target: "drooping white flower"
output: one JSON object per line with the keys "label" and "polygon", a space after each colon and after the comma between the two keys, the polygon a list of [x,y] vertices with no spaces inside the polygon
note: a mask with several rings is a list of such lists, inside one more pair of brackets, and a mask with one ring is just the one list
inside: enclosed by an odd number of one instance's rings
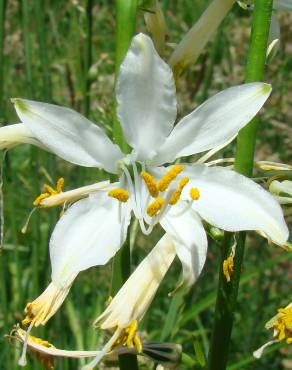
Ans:
{"label": "drooping white flower", "polygon": [[84,370],[93,369],[103,357],[117,345],[127,344],[130,348],[136,345],[138,352],[142,352],[142,345],[137,333],[138,323],[143,317],[152,301],[159,286],[174,258],[176,254],[175,247],[172,239],[168,235],[164,235],[154,248],[138,266],[125,283],[102,314],[95,320],[95,325],[104,330],[110,330],[114,332],[111,338],[108,342],[98,354],[92,362],[82,368]]}
{"label": "drooping white flower", "polygon": [[[142,34],[135,36],[122,64],[116,89],[118,106],[117,112],[125,137],[133,150],[129,155],[124,155],[99,127],[78,113],[70,109],[54,105],[14,98],[16,110],[23,125],[28,128],[38,142],[67,161],[84,166],[102,168],[121,177],[119,182],[109,186],[108,193],[96,192],[77,202],[67,210],[54,229],[50,243],[50,255],[52,266],[52,284],[58,289],[47,303],[47,308],[53,305],[62,290],[67,288],[78,273],[92,266],[106,264],[124,242],[132,212],[138,220],[143,233],[148,235],[158,222],[174,242],[177,254],[183,264],[184,284],[191,285],[201,272],[207,254],[207,238],[202,223],[202,218],[217,227],[228,231],[251,230],[259,231],[275,243],[281,245],[287,241],[288,231],[280,206],[271,195],[258,185],[243,176],[220,167],[210,168],[203,164],[167,165],[177,159],[219,147],[228,142],[246,125],[260,109],[270,94],[272,87],[263,83],[253,83],[232,87],[212,97],[176,124],[176,104],[175,85],[170,68],[158,55],[150,38]],[[48,308],[46,316],[41,316],[39,323],[45,323],[51,312]],[[38,315],[31,305],[32,319]]]}

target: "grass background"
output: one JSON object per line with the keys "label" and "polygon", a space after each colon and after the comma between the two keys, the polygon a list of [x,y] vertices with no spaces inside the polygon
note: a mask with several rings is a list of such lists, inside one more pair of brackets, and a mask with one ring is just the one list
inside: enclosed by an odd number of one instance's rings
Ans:
{"label": "grass background", "polygon": [[[98,122],[111,136],[114,113],[115,1],[77,1],[0,0],[5,11],[0,19],[0,56],[0,124],[19,122],[9,101],[11,97],[29,98],[69,106]],[[16,369],[20,346],[4,338],[16,323],[21,321],[25,304],[38,296],[50,282],[50,267],[47,247],[50,234],[58,218],[59,210],[38,210],[32,217],[27,233],[23,235],[20,231],[44,182],[54,183],[59,176],[64,176],[66,190],[105,178],[108,174],[94,169],[78,168],[40,150],[26,146],[20,146],[7,153],[4,163],[3,191],[4,201],[4,244],[0,260],[0,334],[0,369]],[[264,328],[265,322],[273,315],[277,307],[286,305],[291,299],[291,257],[277,247],[268,245],[266,241],[250,233],[248,241],[242,281],[230,352],[230,369],[292,369],[291,351],[285,346],[266,355],[259,361],[254,362],[251,353],[272,336]],[[219,245],[210,239],[209,255],[204,270],[198,282],[188,293],[170,298],[166,295],[176,285],[181,268],[178,260],[173,264],[141,326],[142,337],[145,341],[160,340],[180,343],[183,347],[182,361],[176,369],[203,369],[212,327],[218,269]],[[179,116],[183,116],[208,97],[223,89],[243,82],[251,19],[251,14],[235,5],[222,26],[197,63],[186,70],[179,80],[178,89]],[[96,267],[79,274],[68,298],[59,311],[44,328],[34,330],[33,334],[45,338],[59,348],[74,349],[97,349],[106,339],[105,333],[94,331],[91,326],[92,321],[103,309],[109,293],[112,267],[110,263],[104,267]],[[273,95],[262,112],[256,159],[290,162],[292,149],[291,133],[292,109],[291,91],[292,79],[292,47],[291,34],[292,14],[278,12],[282,33],[280,52],[267,66],[266,81],[273,84]],[[171,43],[177,43],[206,7],[207,0],[184,0],[180,1],[161,1],[165,14]],[[161,232],[158,228],[147,240],[139,231],[133,252],[133,267],[138,264],[160,237]],[[66,370],[79,368],[76,360],[57,360],[55,369]],[[146,32],[142,10],[138,10],[137,31]],[[28,369],[40,369],[42,365],[29,355]],[[140,363],[142,369],[152,369],[152,363],[143,359]],[[218,156],[233,156],[232,145]],[[287,221],[291,224],[292,214],[291,209],[286,209]],[[165,59],[172,52],[169,45]]]}

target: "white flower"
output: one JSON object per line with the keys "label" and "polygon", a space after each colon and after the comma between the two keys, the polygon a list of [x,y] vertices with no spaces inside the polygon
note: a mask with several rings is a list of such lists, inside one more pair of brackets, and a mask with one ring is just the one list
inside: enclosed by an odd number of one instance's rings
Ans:
{"label": "white flower", "polygon": [[[212,97],[176,124],[176,103],[175,86],[170,68],[158,55],[149,37],[140,34],[135,36],[122,64],[116,90],[118,106],[117,112],[125,137],[133,149],[130,155],[124,155],[99,127],[78,113],[68,108],[22,99],[14,99],[15,107],[22,124],[30,130],[38,142],[67,161],[84,166],[102,168],[121,177],[119,182],[110,185],[108,193],[96,192],[73,204],[55,226],[50,242],[50,255],[52,266],[52,284],[59,290],[47,301],[46,314],[37,323],[45,323],[50,313],[50,308],[62,291],[69,287],[76,274],[92,266],[105,264],[113,257],[125,240],[132,211],[139,222],[143,233],[148,235],[159,222],[175,244],[176,252],[183,265],[184,283],[190,285],[197,279],[203,267],[207,251],[207,238],[202,223],[202,218],[217,227],[228,231],[251,230],[259,231],[275,243],[281,245],[287,241],[288,231],[280,206],[268,192],[244,176],[220,167],[211,168],[202,164],[162,166],[177,159],[219,147],[228,142],[244,127],[261,108],[271,92],[270,86],[263,83],[253,83],[232,87]],[[30,306],[33,313],[32,319],[38,315]]]}
{"label": "white flower", "polygon": [[97,365],[102,358],[117,345],[127,344],[130,348],[136,345],[138,352],[142,352],[142,345],[137,333],[138,322],[142,319],[154,297],[157,290],[176,254],[174,243],[169,236],[164,235],[158,243],[136,269],[128,279],[103,313],[99,316],[95,322],[95,326],[99,326],[102,330],[115,330],[111,338],[101,351],[97,355],[94,360],[87,365],[83,367],[83,370],[90,369]]}

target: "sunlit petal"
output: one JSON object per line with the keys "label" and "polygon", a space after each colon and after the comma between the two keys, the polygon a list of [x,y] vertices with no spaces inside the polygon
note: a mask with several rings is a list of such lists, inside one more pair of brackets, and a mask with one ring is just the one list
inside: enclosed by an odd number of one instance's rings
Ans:
{"label": "sunlit petal", "polygon": [[172,161],[179,157],[186,156],[205,151],[216,147],[228,141],[257,114],[271,93],[271,89],[270,85],[262,83],[250,83],[229,88],[213,96],[184,118],[177,124],[151,163],[157,165]]}
{"label": "sunlit petal", "polygon": [[88,167],[100,167],[105,169],[110,172],[116,173],[116,162],[121,159],[123,155],[118,146],[113,144],[101,128],[91,122],[80,114],[68,108],[50,104],[21,99],[13,99],[18,116],[40,142],[62,158],[75,164]]}
{"label": "sunlit petal", "polygon": [[169,134],[173,126],[176,116],[176,101],[175,88],[172,73],[169,67],[159,56],[156,51],[150,38],[143,34],[137,34],[133,39],[129,50],[121,66],[119,79],[117,85],[117,97],[118,105],[117,112],[126,138],[128,142],[135,150],[140,160],[151,158],[155,153],[158,148]]}
{"label": "sunlit petal", "polygon": [[262,187],[251,180],[235,172],[219,167],[212,168],[201,165],[187,166],[187,172],[191,180],[185,188],[183,195],[184,199],[189,199],[189,191],[192,186],[198,188],[200,193],[199,199],[193,202],[192,207],[206,220],[213,225],[228,231],[255,230],[262,232],[275,243],[281,245],[287,241],[289,232],[284,219],[282,210],[278,203],[271,194],[264,190]]}

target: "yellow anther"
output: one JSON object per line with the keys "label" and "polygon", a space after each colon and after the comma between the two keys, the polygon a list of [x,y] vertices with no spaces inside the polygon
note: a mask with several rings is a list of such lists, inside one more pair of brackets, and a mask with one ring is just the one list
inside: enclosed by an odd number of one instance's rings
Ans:
{"label": "yellow anther", "polygon": [[190,197],[194,200],[198,200],[200,197],[200,193],[198,189],[196,188],[191,188],[190,191]]}
{"label": "yellow anther", "polygon": [[134,344],[137,349],[138,353],[142,353],[142,343],[139,337],[137,336],[139,335],[135,335],[134,340]]}
{"label": "yellow anther", "polygon": [[228,258],[224,260],[223,265],[223,272],[226,278],[227,282],[229,282],[231,281],[231,277],[233,273],[234,269],[234,261],[233,256],[229,256]]}
{"label": "yellow anther", "polygon": [[179,200],[182,192],[187,183],[189,182],[189,178],[187,177],[185,177],[180,180],[178,189],[173,193],[169,201],[170,206],[171,205],[175,205]]}
{"label": "yellow anther", "polygon": [[35,207],[41,206],[41,202],[42,200],[50,197],[50,196],[58,194],[62,192],[62,188],[64,184],[64,178],[59,178],[57,181],[56,185],[56,189],[53,189],[50,185],[46,184],[43,185],[45,192],[40,194],[34,201],[33,203]]}
{"label": "yellow anther", "polygon": [[47,347],[47,348],[54,347],[52,344],[47,341],[37,337],[30,335],[29,336],[29,340],[37,344]]}
{"label": "yellow anther", "polygon": [[136,335],[137,327],[138,329],[138,324],[137,320],[133,320],[133,321],[128,327],[126,330],[128,335],[127,342],[126,342],[128,347],[131,348],[135,345],[134,344],[133,342]]}
{"label": "yellow anther", "polygon": [[33,309],[33,305],[32,303],[28,303],[25,308],[25,312],[27,313],[26,317],[21,321],[22,325],[27,326],[32,322],[35,316],[34,315],[32,311]]}
{"label": "yellow anther", "polygon": [[179,183],[179,187],[183,189],[189,181],[189,177],[185,177],[181,179]]}
{"label": "yellow anther", "polygon": [[121,331],[120,335],[115,342],[112,347],[110,351],[115,347],[122,345],[127,345],[128,347],[129,348],[133,348],[135,346],[137,349],[138,353],[142,353],[142,344],[140,339],[137,334],[138,324],[137,320],[133,320],[130,324]]}
{"label": "yellow anther", "polygon": [[129,198],[129,192],[122,188],[115,188],[117,189],[113,189],[108,192],[108,196],[116,199],[120,201],[121,202],[127,202]]}
{"label": "yellow anther", "polygon": [[165,203],[165,199],[163,198],[157,198],[157,199],[148,205],[147,210],[147,214],[151,217],[155,216],[161,209],[164,203]]}
{"label": "yellow anther", "polygon": [[167,189],[170,184],[178,175],[180,173],[183,171],[184,167],[183,165],[176,165],[170,169],[160,180],[158,183],[158,187],[159,191],[163,192]]}
{"label": "yellow anther", "polygon": [[56,187],[56,191],[57,193],[61,193],[62,192],[62,188],[64,184],[65,181],[63,177],[62,177],[58,179],[57,182]]}
{"label": "yellow anther", "polygon": [[278,311],[277,319],[273,325],[273,326],[278,332],[278,340],[281,341],[285,339],[287,343],[292,343],[292,306],[287,306],[289,307],[277,309],[279,310]]}
{"label": "yellow anther", "polygon": [[158,196],[159,192],[156,182],[153,176],[147,172],[143,171],[140,174],[140,175],[144,181],[151,196],[155,198]]}

